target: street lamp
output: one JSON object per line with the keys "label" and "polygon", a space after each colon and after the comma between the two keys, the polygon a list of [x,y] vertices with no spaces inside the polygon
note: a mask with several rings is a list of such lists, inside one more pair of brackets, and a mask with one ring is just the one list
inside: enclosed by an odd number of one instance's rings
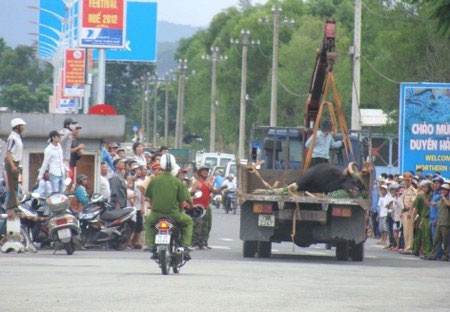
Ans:
{"label": "street lamp", "polygon": [[209,147],[210,152],[215,152],[215,143],[216,121],[216,108],[217,104],[216,93],[216,70],[217,62],[227,60],[227,56],[219,55],[219,48],[214,46],[210,48],[211,51],[211,55],[202,55],[202,59],[209,61],[211,61],[212,67],[211,65],[212,70],[211,79],[211,113],[210,120],[211,118],[210,127],[210,149]]}
{"label": "street lamp", "polygon": [[[280,16],[283,9],[279,6],[272,6],[273,28],[273,40],[272,71],[271,92],[270,115],[270,126],[277,126],[277,99],[278,73],[278,58],[279,40],[279,36]],[[280,25],[292,27],[295,23],[295,21],[292,17],[290,20],[286,17],[283,17],[283,19]],[[268,17],[263,18],[265,19],[258,19],[259,24],[265,24],[270,26],[270,21]]]}
{"label": "street lamp", "polygon": [[241,78],[241,83],[240,106],[239,133],[238,152],[238,157],[242,159],[244,158],[245,127],[246,109],[246,90],[247,68],[247,52],[248,46],[261,44],[259,40],[250,40],[250,31],[246,29],[242,29],[240,33],[241,40],[237,39],[231,39],[229,43],[237,45],[242,45],[242,55]]}

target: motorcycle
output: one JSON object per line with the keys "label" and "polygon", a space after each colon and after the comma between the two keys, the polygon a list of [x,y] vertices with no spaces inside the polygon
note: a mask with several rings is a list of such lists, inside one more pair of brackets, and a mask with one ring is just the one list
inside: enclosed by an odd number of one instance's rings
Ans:
{"label": "motorcycle", "polygon": [[133,224],[135,221],[137,210],[133,207],[127,207],[120,209],[111,209],[112,207],[107,203],[105,198],[99,194],[94,194],[91,199],[91,202],[83,210],[79,216],[81,227],[81,240],[84,247],[95,245],[100,245],[109,243],[111,247],[117,250],[122,250],[126,248],[132,234]]}
{"label": "motorcycle", "polygon": [[64,249],[68,255],[72,255],[76,249],[79,249],[81,240],[80,237],[81,230],[79,225],[79,221],[70,209],[70,203],[68,197],[63,194],[53,194],[47,200],[47,204],[52,213],[48,223],[49,235],[54,244],[54,254],[57,250]]}
{"label": "motorcycle", "polygon": [[221,209],[220,208],[222,201],[222,196],[219,192],[219,194],[215,194],[212,199],[212,203],[217,209]]}
{"label": "motorcycle", "polygon": [[236,214],[237,207],[236,190],[234,189],[230,189],[225,191],[226,192],[225,207],[225,212],[228,214],[232,209],[233,211],[233,213]]}
{"label": "motorcycle", "polygon": [[49,245],[52,241],[49,235],[49,232],[47,224],[50,216],[50,211],[48,207],[46,202],[46,198],[41,196],[37,193],[32,193],[24,196],[20,202],[18,208],[19,215],[21,216],[21,222],[25,227],[27,231],[32,242],[36,244],[36,243],[41,247],[45,245]]}
{"label": "motorcycle", "polygon": [[[20,222],[18,224],[20,228],[18,230],[18,238],[11,241],[8,239],[8,235],[7,230],[9,230],[8,219],[9,216],[3,208],[0,208],[0,246],[1,251],[7,253],[12,251],[23,252],[28,251],[33,253],[37,253],[37,248],[33,244],[28,234],[26,227]],[[15,242],[19,242],[20,244],[16,246]]]}
{"label": "motorcycle", "polygon": [[[167,217],[163,217],[156,221],[155,227],[157,231],[155,238],[156,254],[154,260],[158,263],[163,275],[166,275],[170,273],[170,269],[171,267],[174,273],[179,273],[181,268],[190,260],[189,250],[185,250],[181,243],[181,232],[174,221]],[[185,211],[194,219],[201,218],[205,215],[206,209],[199,205]],[[197,191],[194,197],[201,197],[201,191]]]}

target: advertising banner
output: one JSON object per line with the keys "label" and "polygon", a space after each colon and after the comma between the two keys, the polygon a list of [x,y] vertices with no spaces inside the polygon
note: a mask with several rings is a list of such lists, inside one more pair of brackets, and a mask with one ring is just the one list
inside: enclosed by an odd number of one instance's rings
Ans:
{"label": "advertising banner", "polygon": [[64,83],[64,96],[73,97],[83,97],[84,95],[85,74],[86,62],[86,54],[84,49],[66,49],[65,52],[64,66],[65,70]]}
{"label": "advertising banner", "polygon": [[445,177],[450,177],[450,83],[401,83],[400,106],[399,135],[399,160],[400,172],[405,172],[410,170],[416,172],[420,167],[425,174],[433,174],[438,172]]}
{"label": "advertising banner", "polygon": [[[106,49],[106,59],[114,61],[151,62],[155,62],[156,58],[157,44],[156,40],[157,28],[157,3],[150,0],[138,0],[132,1],[126,1],[125,30],[126,28],[126,40],[124,40],[123,48]],[[62,31],[63,27],[63,23],[61,18],[69,18],[63,1],[49,0],[40,0],[39,23],[39,57],[44,58],[49,56],[48,48],[55,50],[57,46],[52,40],[48,38],[49,36],[59,41],[60,39],[53,29]],[[74,38],[78,38],[79,20],[81,3],[78,0],[74,5],[73,28],[69,33],[74,35]],[[96,48],[94,51],[94,60],[98,58]],[[55,51],[50,53],[54,55]],[[74,41],[79,43],[79,40]]]}
{"label": "advertising banner", "polygon": [[80,6],[79,31],[78,37],[79,39],[79,46],[87,48],[125,48],[126,20],[126,0],[80,0]]}
{"label": "advertising banner", "polygon": [[65,109],[74,109],[78,108],[76,103],[75,98],[66,96],[64,94],[64,88],[63,83],[64,85],[65,70],[61,68],[60,73],[60,74],[56,88],[55,96],[58,110]]}

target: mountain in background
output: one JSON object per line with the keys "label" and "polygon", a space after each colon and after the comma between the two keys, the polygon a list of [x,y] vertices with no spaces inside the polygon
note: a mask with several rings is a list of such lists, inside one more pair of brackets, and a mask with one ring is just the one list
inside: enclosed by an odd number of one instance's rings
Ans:
{"label": "mountain in background", "polygon": [[157,26],[158,27],[157,38],[158,42],[177,42],[182,38],[186,38],[190,37],[201,28],[188,25],[176,24],[164,21],[158,21]]}
{"label": "mountain in background", "polygon": [[174,54],[178,46],[180,38],[188,38],[195,34],[201,28],[187,25],[176,24],[164,21],[158,21],[157,40],[157,71],[159,76],[162,76],[171,69],[175,70],[178,65],[176,60],[174,60]]}

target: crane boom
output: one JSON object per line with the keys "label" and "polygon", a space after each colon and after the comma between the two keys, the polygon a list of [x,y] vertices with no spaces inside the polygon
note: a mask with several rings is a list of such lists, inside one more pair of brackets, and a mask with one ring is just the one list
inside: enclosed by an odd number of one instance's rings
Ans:
{"label": "crane boom", "polygon": [[337,55],[335,51],[335,33],[336,23],[334,19],[328,19],[325,21],[324,34],[323,39],[320,47],[317,52],[316,60],[312,76],[306,105],[305,122],[305,127],[309,128],[313,128],[313,125],[316,120],[319,109],[322,99],[324,88],[328,73],[331,72]]}

